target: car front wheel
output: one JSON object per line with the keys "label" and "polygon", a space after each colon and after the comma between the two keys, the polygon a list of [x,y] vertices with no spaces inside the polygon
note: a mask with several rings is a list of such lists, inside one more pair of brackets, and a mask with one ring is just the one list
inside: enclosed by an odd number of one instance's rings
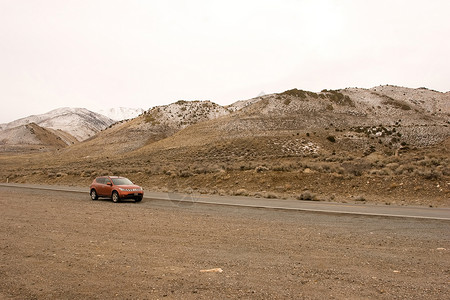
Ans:
{"label": "car front wheel", "polygon": [[98,196],[95,190],[93,188],[90,193],[91,199],[93,200],[97,200],[98,198]]}
{"label": "car front wheel", "polygon": [[135,202],[138,203],[136,202],[141,202],[142,201],[142,197],[137,197],[139,198],[135,198]]}
{"label": "car front wheel", "polygon": [[115,191],[113,191],[112,196],[112,200],[114,203],[118,203],[120,200],[120,198],[117,192]]}

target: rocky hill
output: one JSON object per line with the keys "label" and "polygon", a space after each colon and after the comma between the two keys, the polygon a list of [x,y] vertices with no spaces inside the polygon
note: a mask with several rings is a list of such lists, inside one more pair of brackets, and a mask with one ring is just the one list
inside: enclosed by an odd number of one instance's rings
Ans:
{"label": "rocky hill", "polygon": [[12,129],[12,128],[29,124],[34,123],[44,128],[63,131],[70,134],[79,141],[83,141],[99,132],[114,123],[115,121],[107,117],[83,108],[70,108],[66,107],[53,110],[47,113],[38,115],[34,115],[8,123],[0,125],[0,130]]}
{"label": "rocky hill", "polygon": [[[153,108],[133,120],[118,123],[82,143],[68,147],[49,157],[41,156],[28,166],[30,171],[17,171],[10,159],[2,176],[15,176],[16,180],[56,182],[79,181],[87,184],[95,175],[112,174],[127,176],[151,189],[257,196],[262,197],[336,201],[370,201],[381,203],[439,205],[450,206],[450,158],[448,152],[450,145],[450,93],[442,93],[425,89],[413,89],[391,86],[382,86],[369,89],[350,88],[338,90],[327,90],[317,93],[295,89],[276,94],[262,96],[223,107],[208,101],[180,102]],[[60,172],[63,168],[71,172],[56,178],[49,175]],[[32,170],[37,173],[30,177]]]}
{"label": "rocky hill", "polygon": [[228,109],[210,101],[187,101],[181,100],[169,105],[161,106],[150,109],[146,114],[146,121],[151,122],[155,124],[167,126],[176,130],[183,129],[191,125],[205,121],[215,119],[230,113]]}

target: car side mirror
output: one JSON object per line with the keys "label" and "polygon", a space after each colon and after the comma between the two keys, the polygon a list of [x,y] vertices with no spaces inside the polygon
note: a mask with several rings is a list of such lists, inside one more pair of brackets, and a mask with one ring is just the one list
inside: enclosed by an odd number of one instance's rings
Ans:
{"label": "car side mirror", "polygon": [[108,186],[112,186],[112,183],[110,182],[107,183]]}

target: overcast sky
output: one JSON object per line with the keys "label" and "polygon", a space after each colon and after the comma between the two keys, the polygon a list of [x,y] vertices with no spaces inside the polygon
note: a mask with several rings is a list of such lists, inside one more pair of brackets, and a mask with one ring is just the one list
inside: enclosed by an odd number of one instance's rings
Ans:
{"label": "overcast sky", "polygon": [[391,84],[414,88],[425,87],[444,92],[450,90],[450,1],[446,0],[327,0],[229,0],[225,1],[177,0],[148,1],[82,0],[0,0],[0,123],[66,106],[87,108],[93,110],[120,106],[148,108],[181,100],[210,100],[223,105],[254,97],[263,92],[268,93],[281,92],[293,88],[315,91],[352,87],[368,88],[383,84]]}

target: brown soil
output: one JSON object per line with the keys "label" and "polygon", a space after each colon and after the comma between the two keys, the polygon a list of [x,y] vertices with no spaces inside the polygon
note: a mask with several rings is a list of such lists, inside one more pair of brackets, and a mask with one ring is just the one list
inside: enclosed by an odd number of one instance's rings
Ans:
{"label": "brown soil", "polygon": [[[127,177],[148,189],[156,191],[173,191],[228,195],[243,195],[272,198],[300,198],[307,192],[314,196],[314,200],[323,201],[350,202],[355,201],[391,205],[417,205],[439,207],[450,207],[450,160],[447,149],[450,145],[450,139],[443,143],[401,153],[397,156],[384,154],[377,152],[367,155],[353,151],[309,155],[280,155],[280,151],[276,149],[267,150],[271,138],[234,140],[230,145],[224,142],[208,145],[171,148],[167,146],[161,150],[137,151],[123,155],[102,156],[96,151],[82,157],[69,151],[29,155],[0,155],[0,181],[7,182],[74,185],[88,186],[97,175],[118,175]],[[260,149],[256,154],[247,154],[247,149]]]}
{"label": "brown soil", "polygon": [[[347,216],[201,205],[182,206],[147,200],[139,204],[129,203],[114,204],[109,201],[90,201],[87,194],[56,192],[0,187],[0,298],[13,299],[163,299],[222,299],[226,298],[315,299],[450,299],[449,277],[450,263],[449,221],[440,221],[393,218]],[[224,272],[216,272],[218,267]]]}

